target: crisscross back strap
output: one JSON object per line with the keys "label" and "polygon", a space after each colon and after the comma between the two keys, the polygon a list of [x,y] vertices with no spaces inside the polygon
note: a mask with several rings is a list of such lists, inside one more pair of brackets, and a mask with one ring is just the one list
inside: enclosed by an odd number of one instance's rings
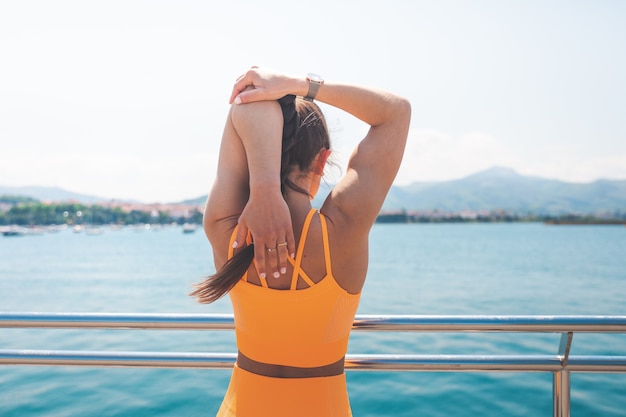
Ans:
{"label": "crisscross back strap", "polygon": [[333,276],[331,268],[331,264],[330,247],[328,233],[327,224],[326,219],[324,215],[320,213],[320,218],[322,233],[324,249],[325,264],[326,270],[326,276],[331,277]]}
{"label": "crisscross back strap", "polygon": [[313,216],[317,210],[312,208],[307,215],[304,222],[294,265],[293,270],[291,283],[290,290],[297,290],[297,284],[299,276],[301,276],[309,286],[313,286],[314,284],[312,280],[302,271],[301,266],[303,255],[305,245],[311,221]]}

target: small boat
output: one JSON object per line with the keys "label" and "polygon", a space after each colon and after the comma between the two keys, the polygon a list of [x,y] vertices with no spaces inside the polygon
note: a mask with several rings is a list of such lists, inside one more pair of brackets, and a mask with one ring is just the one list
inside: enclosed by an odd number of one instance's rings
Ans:
{"label": "small boat", "polygon": [[57,233],[68,228],[66,224],[62,224],[60,225],[52,225],[46,226],[46,231],[49,233]]}
{"label": "small boat", "polygon": [[84,229],[86,234],[89,235],[99,235],[103,233],[103,229],[101,227],[95,226],[89,226]]}
{"label": "small boat", "polygon": [[197,228],[197,226],[196,224],[184,223],[182,229],[184,234],[194,233]]}
{"label": "small boat", "polygon": [[32,226],[34,227],[29,227],[27,230],[27,234],[32,235],[43,235],[47,232],[46,228],[38,226]]}
{"label": "small boat", "polygon": [[11,227],[2,231],[2,235],[8,237],[23,236],[27,234],[27,233],[26,229],[20,227],[14,226],[16,227]]}

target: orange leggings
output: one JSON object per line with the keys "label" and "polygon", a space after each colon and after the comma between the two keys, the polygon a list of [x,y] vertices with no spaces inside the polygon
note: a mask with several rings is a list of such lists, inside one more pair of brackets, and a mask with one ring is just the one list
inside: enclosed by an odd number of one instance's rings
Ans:
{"label": "orange leggings", "polygon": [[327,377],[303,378],[276,378],[263,376],[248,372],[235,365],[229,386],[226,395],[218,412],[217,417],[348,417],[352,417],[347,391],[345,374]]}

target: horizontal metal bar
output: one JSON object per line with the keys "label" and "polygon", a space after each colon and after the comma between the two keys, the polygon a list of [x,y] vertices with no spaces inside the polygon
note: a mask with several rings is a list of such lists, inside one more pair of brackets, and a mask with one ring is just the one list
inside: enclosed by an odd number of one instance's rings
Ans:
{"label": "horizontal metal bar", "polygon": [[173,352],[140,352],[106,351],[34,350],[0,350],[0,365],[43,365],[66,366],[95,366],[146,367],[185,368],[207,368],[211,369],[232,368],[236,359],[236,354],[226,353],[195,353]]}
{"label": "horizontal metal bar", "polygon": [[57,313],[17,312],[0,312],[0,328],[81,328],[104,329],[149,329],[172,330],[234,330],[233,314],[167,314],[133,313],[129,314],[123,313]]}
{"label": "horizontal metal bar", "polygon": [[611,356],[581,355],[570,355],[568,362],[565,368],[570,371],[575,372],[587,372],[610,373],[615,372],[622,373],[626,372],[626,356]]}
{"label": "horizontal metal bar", "polygon": [[517,355],[420,355],[416,354],[404,355],[369,354],[367,355],[347,355],[345,365],[347,370],[409,371],[423,371],[437,372],[450,371],[454,372],[507,371],[537,372],[556,371],[561,369],[560,359],[556,356],[540,355],[531,356]]}
{"label": "horizontal metal bar", "polygon": [[449,316],[391,315],[387,316],[373,315],[358,315],[354,322],[354,330],[390,331],[467,332],[596,332],[604,333],[611,332],[626,333],[626,316],[487,316]]}
{"label": "horizontal metal bar", "polygon": [[[411,331],[434,332],[568,332],[626,333],[626,316],[433,316],[411,315],[357,315],[352,329],[356,331]],[[182,314],[66,313],[0,312],[0,328],[86,328],[109,329],[149,329],[172,330],[234,330],[233,316],[229,314]]]}
{"label": "horizontal metal bar", "polygon": [[[352,354],[346,356],[345,366],[347,370],[409,371],[418,372],[554,372],[566,369],[579,372],[609,372],[626,373],[626,356],[571,356],[568,367],[562,367],[558,356],[542,355],[396,355],[374,354]],[[0,365],[86,366],[127,367],[218,369],[232,368],[236,359],[235,353],[135,352],[105,351],[24,350],[0,350]]]}

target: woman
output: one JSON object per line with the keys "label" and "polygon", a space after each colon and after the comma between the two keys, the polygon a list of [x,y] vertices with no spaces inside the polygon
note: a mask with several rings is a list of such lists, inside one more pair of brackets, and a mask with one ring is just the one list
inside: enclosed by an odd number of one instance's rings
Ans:
{"label": "woman", "polygon": [[[406,100],[386,92],[352,85],[323,82],[317,77],[298,78],[253,68],[237,80],[230,100],[232,104],[223,135],[216,179],[206,205],[204,227],[213,249],[217,273],[199,285],[193,293],[200,302],[211,302],[228,292],[232,300],[239,353],[229,387],[217,416],[351,416],[344,371],[344,360],[350,331],[366,275],[368,260],[368,235],[398,170],[404,150],[410,119],[410,105]],[[319,211],[312,209],[311,200],[317,192],[331,150],[324,117],[312,98],[346,111],[370,125],[370,130],[351,155],[344,178],[332,190]]]}

